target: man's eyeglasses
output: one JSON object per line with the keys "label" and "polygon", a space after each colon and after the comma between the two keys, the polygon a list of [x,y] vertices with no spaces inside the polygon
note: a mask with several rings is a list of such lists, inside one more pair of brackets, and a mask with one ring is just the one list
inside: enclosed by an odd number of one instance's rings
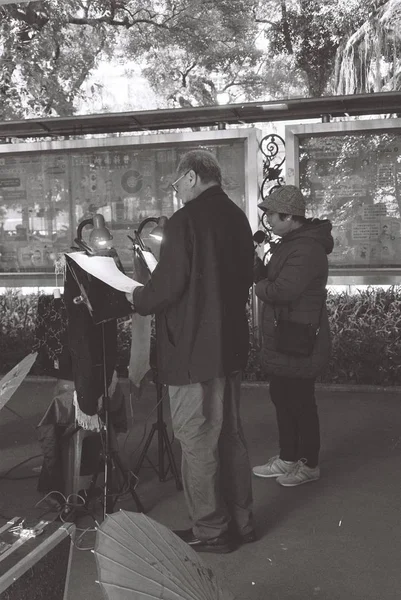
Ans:
{"label": "man's eyeglasses", "polygon": [[177,183],[186,176],[189,172],[189,170],[182,175],[175,181],[172,184],[171,182],[171,186],[176,193],[178,193]]}

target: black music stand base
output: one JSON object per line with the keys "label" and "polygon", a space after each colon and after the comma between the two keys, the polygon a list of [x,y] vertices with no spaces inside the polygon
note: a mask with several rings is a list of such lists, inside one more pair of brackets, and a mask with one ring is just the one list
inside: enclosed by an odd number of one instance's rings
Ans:
{"label": "black music stand base", "polygon": [[[85,507],[91,500],[98,497],[96,493],[96,485],[97,479],[103,467],[105,472],[105,480],[103,490],[102,488],[104,517],[109,514],[114,512],[115,505],[119,497],[124,493],[130,493],[135,504],[138,512],[145,513],[145,510],[136,492],[134,480],[135,475],[125,469],[117,450],[113,449],[113,443],[110,438],[115,435],[110,424],[108,433],[109,439],[106,443],[106,429],[101,431],[103,450],[101,454],[97,471],[93,475],[91,481],[87,490]],[[122,483],[120,492],[113,491],[113,470],[119,473],[119,478]]]}
{"label": "black music stand base", "polygon": [[[153,424],[142,451],[135,466],[134,471],[136,476],[139,472],[146,458],[159,477],[159,482],[165,482],[170,468],[175,479],[177,491],[183,489],[179,471],[176,464],[168,434],[166,424],[163,418],[162,384],[156,382],[157,402],[157,420]],[[157,467],[149,460],[147,453],[154,436],[157,432],[158,452],[158,463]],[[167,469],[164,460],[166,451],[168,459]]]}
{"label": "black music stand base", "polygon": [[[125,471],[117,450],[117,443],[110,416],[110,399],[108,392],[106,366],[106,350],[104,326],[104,322],[101,323],[102,331],[103,371],[103,384],[102,409],[101,420],[104,426],[100,433],[102,440],[102,451],[97,472],[93,476],[89,489],[91,493],[93,493],[96,481],[102,465],[104,464],[103,508],[103,517],[113,512],[116,501],[126,491],[130,492],[139,512],[145,512],[143,507],[136,493],[132,478],[129,474]],[[123,483],[124,492],[113,492],[113,468],[120,473]]]}

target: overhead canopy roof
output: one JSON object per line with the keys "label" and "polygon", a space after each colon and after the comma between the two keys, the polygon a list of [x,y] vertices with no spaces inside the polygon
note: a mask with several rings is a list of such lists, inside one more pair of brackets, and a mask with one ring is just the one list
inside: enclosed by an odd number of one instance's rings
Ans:
{"label": "overhead canopy roof", "polygon": [[0,122],[0,138],[71,136],[121,132],[132,132],[212,126],[223,124],[243,124],[274,121],[301,120],[321,117],[326,114],[333,117],[390,114],[401,113],[401,92],[385,92],[380,93],[312,98],[291,99],[279,101],[257,102],[219,106],[209,106],[114,113],[51,118],[42,118]]}

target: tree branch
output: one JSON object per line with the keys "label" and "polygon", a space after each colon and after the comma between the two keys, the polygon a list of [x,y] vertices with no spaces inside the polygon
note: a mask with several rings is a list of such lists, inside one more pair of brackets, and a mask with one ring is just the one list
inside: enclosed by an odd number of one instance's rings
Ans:
{"label": "tree branch", "polygon": [[100,24],[105,24],[113,26],[130,28],[135,25],[142,24],[146,24],[151,25],[158,28],[168,29],[168,26],[163,23],[159,23],[150,19],[143,18],[137,19],[130,21],[127,17],[121,20],[111,18],[106,16],[91,18],[82,18],[70,16],[68,19],[68,23],[75,25],[87,25],[93,27]]}
{"label": "tree branch", "polygon": [[274,22],[267,19],[265,19],[259,18],[255,16],[255,22],[258,23],[267,24],[271,26],[272,28],[277,29],[279,28],[279,24],[278,22]]}
{"label": "tree branch", "polygon": [[272,28],[276,29],[279,27],[279,23],[271,20],[259,17],[258,18],[257,12],[257,8],[253,5],[252,10],[253,16],[256,23],[261,23],[270,25]]}
{"label": "tree branch", "polygon": [[287,9],[285,0],[281,0],[282,21],[282,30],[284,38],[286,50],[287,50],[288,54],[293,55],[293,48],[290,31],[287,15]]}
{"label": "tree branch", "polygon": [[[127,7],[113,3],[108,14],[90,17],[89,14],[89,6],[83,7],[84,15],[79,17],[70,13],[67,17],[67,22],[72,25],[77,25],[81,26],[85,25],[94,27],[100,24],[104,24],[112,26],[130,28],[135,25],[146,24],[157,28],[168,29],[168,21],[177,16],[181,11],[174,12],[168,17],[152,12],[147,9],[141,8],[133,14]],[[29,6],[24,10],[11,4],[7,12],[10,17],[27,25],[33,29],[40,30],[49,22],[50,17],[43,12],[36,11],[32,10]],[[128,16],[118,18],[116,14],[119,10],[124,11]],[[161,21],[156,20],[160,17]],[[143,17],[139,16],[142,13]]]}
{"label": "tree branch", "polygon": [[197,64],[195,61],[192,65],[187,68],[184,72],[182,71],[178,71],[182,77],[182,87],[186,88],[187,86],[187,78],[189,74],[197,65]]}

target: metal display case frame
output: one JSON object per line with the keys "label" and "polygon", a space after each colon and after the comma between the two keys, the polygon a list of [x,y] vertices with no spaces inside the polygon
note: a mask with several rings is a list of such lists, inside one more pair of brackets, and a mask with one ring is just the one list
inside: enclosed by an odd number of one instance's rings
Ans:
{"label": "metal display case frame", "polygon": [[[285,126],[286,164],[286,183],[296,185],[300,184],[300,142],[306,138],[372,134],[389,133],[401,134],[401,119],[391,119],[382,118],[378,119],[350,120],[291,125]],[[367,266],[357,265],[359,266],[330,266],[328,284],[333,285],[391,285],[401,283],[401,267]]]}

